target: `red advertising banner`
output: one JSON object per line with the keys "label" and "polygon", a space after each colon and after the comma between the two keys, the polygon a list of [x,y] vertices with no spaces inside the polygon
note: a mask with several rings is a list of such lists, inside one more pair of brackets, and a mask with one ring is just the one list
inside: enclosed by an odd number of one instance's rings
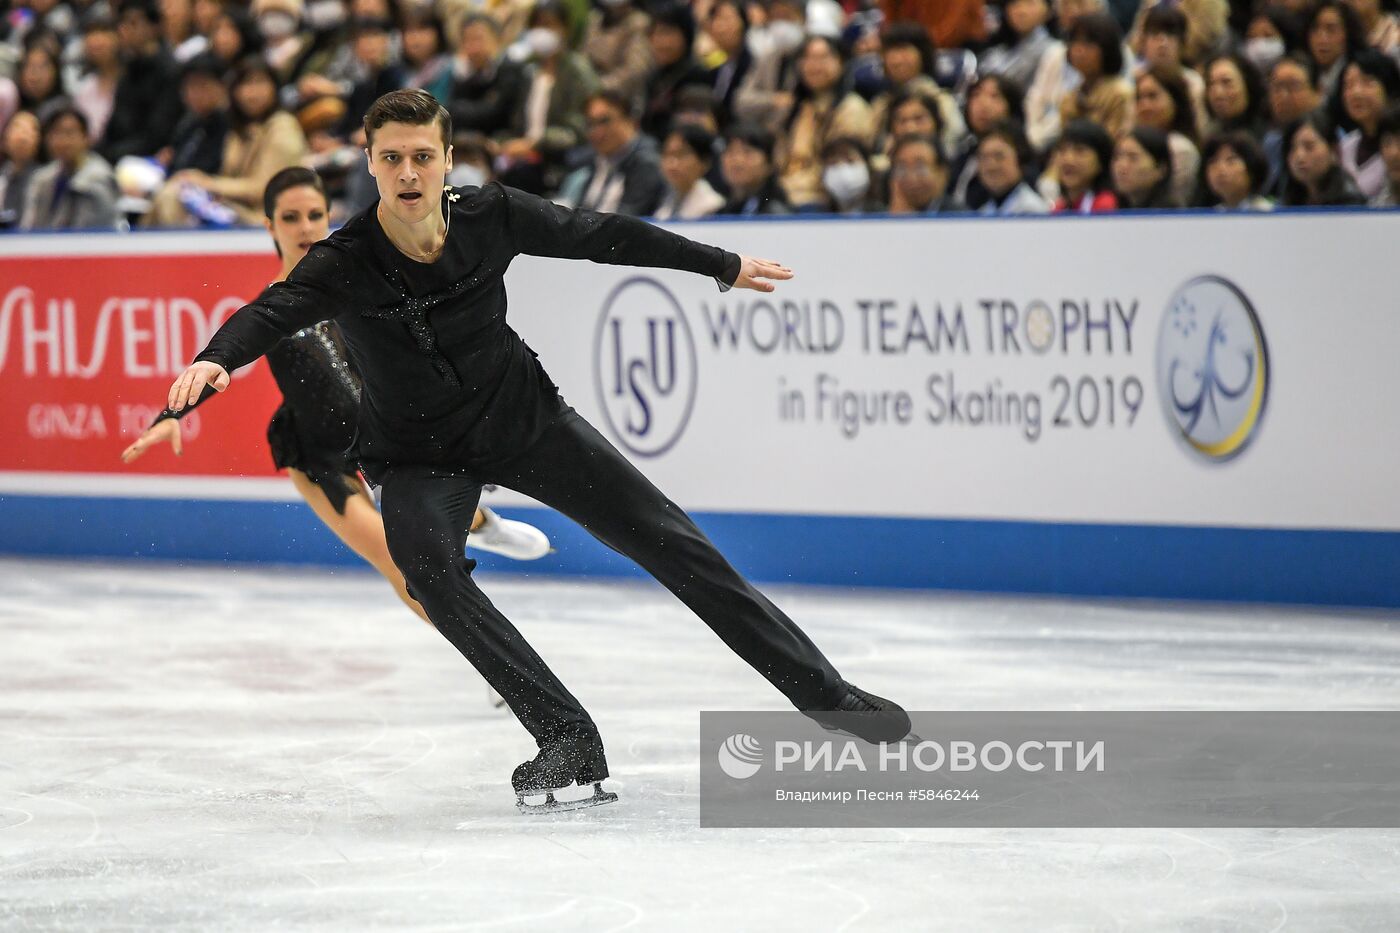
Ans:
{"label": "red advertising banner", "polygon": [[178,459],[167,447],[152,450],[130,467],[122,464],[119,455],[164,406],[168,388],[221,323],[276,275],[278,264],[270,250],[265,253],[120,253],[121,238],[105,238],[115,249],[107,253],[62,255],[66,238],[55,238],[49,255],[8,255],[0,244],[0,472],[155,474],[216,477],[272,475],[273,469],[265,438],[266,425],[281,398],[263,360],[235,374],[228,394],[210,400],[183,420],[184,452]]}

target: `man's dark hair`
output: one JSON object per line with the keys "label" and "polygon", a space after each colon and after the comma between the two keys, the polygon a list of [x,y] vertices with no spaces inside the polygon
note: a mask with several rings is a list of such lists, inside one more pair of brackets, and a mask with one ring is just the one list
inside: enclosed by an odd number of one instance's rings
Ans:
{"label": "man's dark hair", "polygon": [[445,153],[449,147],[452,135],[451,116],[431,94],[421,89],[403,89],[390,92],[378,98],[366,112],[363,122],[366,138],[366,147],[372,149],[374,132],[390,122],[421,126],[437,124]]}

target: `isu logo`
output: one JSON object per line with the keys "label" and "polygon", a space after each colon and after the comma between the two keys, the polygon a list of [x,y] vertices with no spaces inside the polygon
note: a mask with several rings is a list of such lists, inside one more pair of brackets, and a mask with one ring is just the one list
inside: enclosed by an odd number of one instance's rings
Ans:
{"label": "isu logo", "polygon": [[1157,346],[1157,382],[1169,425],[1189,448],[1211,461],[1225,461],[1239,454],[1256,435],[1264,413],[1271,373],[1265,339],[1258,317],[1246,296],[1234,284],[1218,276],[1201,276],[1186,283],[1172,296],[1161,324]]}
{"label": "isu logo", "polygon": [[672,293],[655,280],[639,276],[622,282],[605,300],[595,337],[595,387],[610,432],[629,452],[651,458],[667,451],[678,441],[688,423],[696,398],[698,373],[695,343],[682,308]]}
{"label": "isu logo", "polygon": [[721,744],[718,754],[718,762],[724,773],[732,778],[740,780],[750,778],[760,770],[763,759],[762,747],[758,740],[748,734],[733,734]]}

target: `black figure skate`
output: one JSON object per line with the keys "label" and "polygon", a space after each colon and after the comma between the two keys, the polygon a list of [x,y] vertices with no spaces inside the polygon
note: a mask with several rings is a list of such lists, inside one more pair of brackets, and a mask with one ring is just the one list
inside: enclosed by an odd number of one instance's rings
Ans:
{"label": "black figure skate", "polygon": [[[602,791],[601,782],[609,777],[602,740],[595,734],[568,733],[547,741],[535,758],[518,766],[512,775],[512,783],[517,796],[517,807],[520,812],[530,814],[552,813],[593,807],[618,801],[617,793]],[[566,800],[558,800],[555,793],[580,785],[585,786],[590,784],[594,787],[592,796]],[[525,797],[544,797],[543,803],[528,803]]]}
{"label": "black figure skate", "polygon": [[911,737],[911,719],[900,706],[889,700],[866,692],[842,680],[832,706],[829,710],[803,710],[804,714],[823,728],[833,733],[852,736],[874,744],[899,742]]}

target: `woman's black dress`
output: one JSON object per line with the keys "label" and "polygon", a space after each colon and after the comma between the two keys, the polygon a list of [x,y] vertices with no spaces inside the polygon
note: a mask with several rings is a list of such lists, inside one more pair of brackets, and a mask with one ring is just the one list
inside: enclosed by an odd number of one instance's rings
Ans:
{"label": "woman's black dress", "polygon": [[299,470],[320,486],[338,513],[343,514],[347,497],[356,491],[347,479],[358,475],[359,466],[348,451],[353,444],[360,393],[359,380],[347,361],[337,325],[328,321],[311,326],[280,342],[267,356],[269,367],[284,399],[268,425],[267,436],[275,467]]}
{"label": "woman's black dress", "polygon": [[[359,378],[348,363],[339,329],[334,322],[326,321],[310,326],[279,342],[267,355],[268,365],[284,399],[268,424],[267,439],[277,469],[297,469],[320,486],[337,513],[344,514],[346,500],[357,491],[359,465],[350,450],[353,444],[361,389]],[[177,413],[165,409],[155,421],[181,417],[217,393],[207,386],[196,403]]]}

